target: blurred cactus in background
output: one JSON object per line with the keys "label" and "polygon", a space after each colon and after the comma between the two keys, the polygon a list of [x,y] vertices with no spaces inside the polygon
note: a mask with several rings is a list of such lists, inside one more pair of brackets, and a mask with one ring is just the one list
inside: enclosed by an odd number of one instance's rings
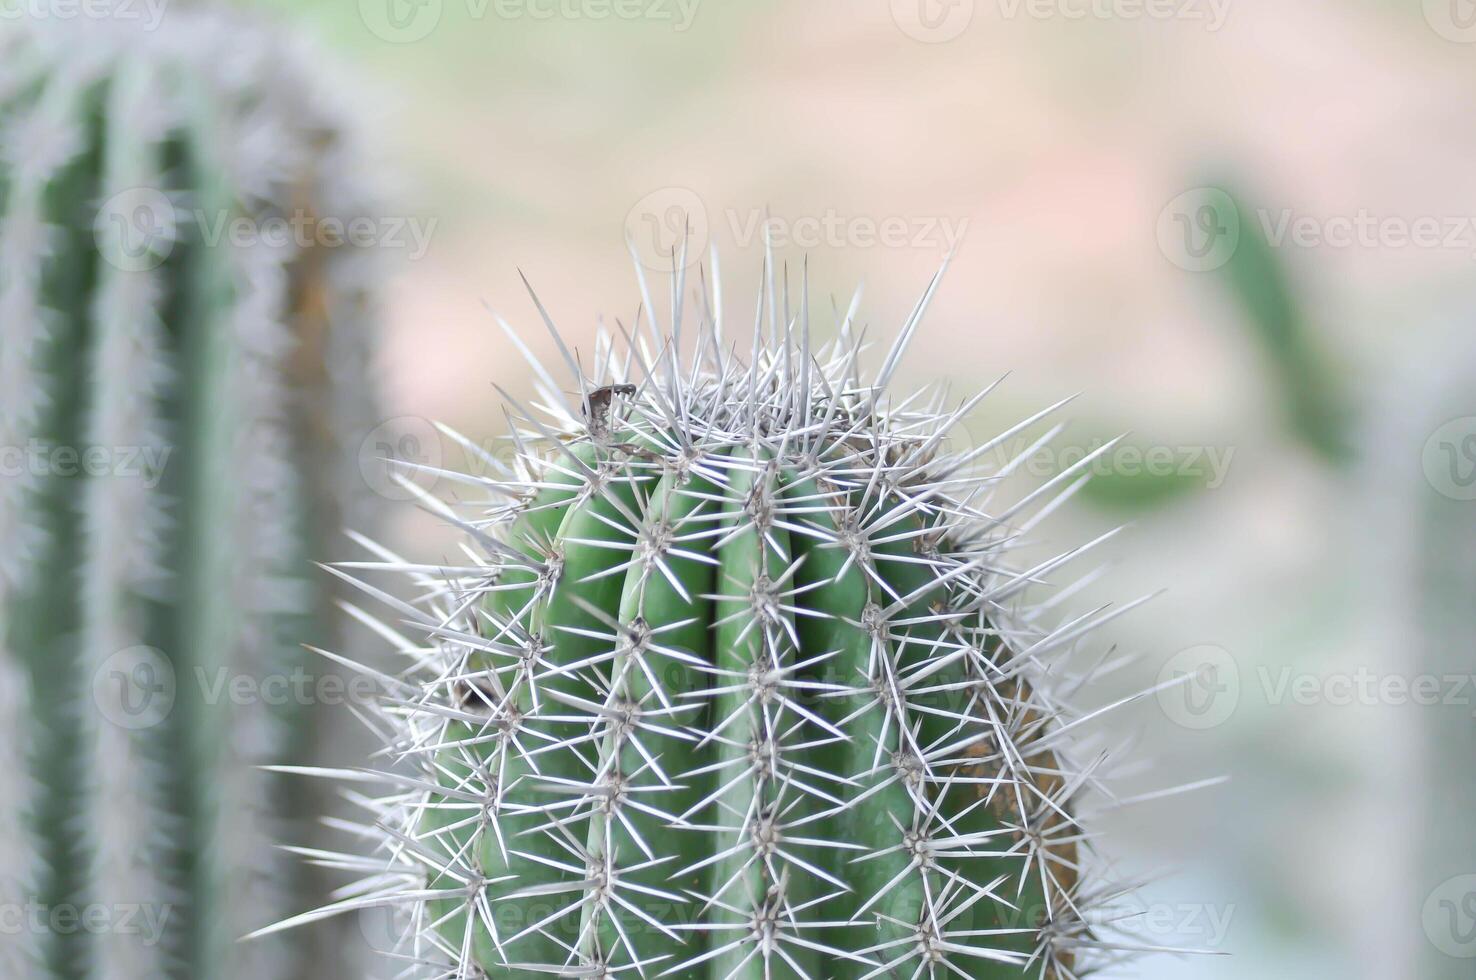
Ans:
{"label": "blurred cactus in background", "polygon": [[1416,962],[1421,980],[1469,979],[1476,942],[1467,924],[1476,920],[1476,838],[1470,825],[1476,809],[1476,782],[1470,762],[1476,755],[1476,729],[1468,700],[1449,686],[1472,677],[1472,637],[1476,632],[1476,347],[1463,330],[1435,331],[1433,338],[1402,354],[1362,404],[1338,381],[1345,373],[1320,348],[1289,268],[1249,217],[1251,211],[1232,195],[1240,214],[1240,243],[1222,274],[1250,336],[1266,352],[1272,386],[1285,406],[1287,436],[1327,469],[1343,507],[1331,511],[1351,595],[1356,597],[1354,631],[1372,637],[1384,679],[1430,684],[1429,692],[1401,703],[1411,709],[1368,718],[1377,727],[1364,744],[1387,782],[1371,814],[1362,817],[1371,832],[1387,833],[1397,859],[1390,867],[1390,880],[1369,885],[1397,893],[1400,904],[1421,920],[1425,940],[1410,945],[1408,923],[1374,920],[1360,924],[1377,956],[1392,963]]}
{"label": "blurred cactus in background", "polygon": [[[34,897],[37,857],[33,845],[31,806],[34,792],[28,761],[28,681],[23,671],[11,661],[0,658],[0,908],[22,908]],[[23,931],[0,942],[0,974],[11,980],[35,980],[43,975],[38,938]]]}
{"label": "blurred cactus in background", "polygon": [[31,973],[25,952],[0,951],[5,976],[120,980],[319,977],[338,973],[281,938],[239,945],[239,937],[298,908],[317,892],[275,844],[317,807],[258,767],[311,752],[310,698],[269,697],[269,682],[306,671],[302,642],[337,642],[330,594],[310,564],[340,526],[372,527],[368,488],[358,471],[358,440],[374,420],[367,370],[378,272],[374,252],[321,234],[323,217],[345,222],[367,214],[372,200],[355,178],[365,160],[321,92],[317,59],[245,16],[172,9],[150,29],[124,18],[13,19],[0,41],[0,445],[5,455],[0,491],[0,861],[0,897],[43,909],[84,909],[109,919],[102,928],[25,928],[40,958]]}
{"label": "blurred cactus in background", "polygon": [[1420,913],[1428,944],[1420,948],[1418,976],[1427,980],[1462,980],[1471,976],[1476,940],[1470,932],[1476,898],[1476,839],[1471,822],[1476,810],[1476,724],[1467,698],[1449,696],[1451,680],[1473,675],[1472,637],[1476,635],[1476,346],[1468,336],[1456,335],[1411,352],[1380,399],[1366,444],[1399,450],[1391,466],[1390,454],[1380,452],[1366,460],[1361,475],[1369,493],[1362,518],[1376,520],[1381,531],[1349,561],[1365,572],[1364,588],[1379,636],[1417,676],[1440,679],[1438,703],[1419,702],[1416,727],[1399,742],[1410,752],[1400,778],[1409,785],[1411,800],[1407,812],[1413,826],[1406,849],[1410,876],[1408,900]]}

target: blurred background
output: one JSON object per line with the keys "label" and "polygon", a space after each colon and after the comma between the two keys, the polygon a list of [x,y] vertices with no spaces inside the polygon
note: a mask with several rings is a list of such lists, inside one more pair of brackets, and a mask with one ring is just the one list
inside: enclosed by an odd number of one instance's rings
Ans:
{"label": "blurred background", "polygon": [[[1126,874],[1145,876],[1141,930],[1159,946],[1204,948],[1211,956],[1148,955],[1119,974],[1149,978],[1451,978],[1476,976],[1476,335],[1476,126],[1476,8],[1462,0],[871,0],[280,0],[256,5],[323,49],[348,79],[375,152],[337,166],[373,166],[405,234],[388,247],[383,337],[374,365],[385,392],[380,425],[361,451],[459,467],[463,455],[429,420],[491,445],[505,427],[494,382],[521,400],[532,393],[529,373],[493,317],[507,317],[547,363],[557,359],[519,276],[525,276],[566,336],[584,341],[599,320],[632,322],[640,300],[630,249],[655,278],[686,232],[693,259],[717,252],[731,322],[751,318],[767,228],[793,282],[804,274],[822,330],[862,283],[861,319],[880,347],[889,341],[946,256],[953,258],[903,373],[906,382],[947,381],[960,396],[1009,373],[959,438],[976,442],[1078,391],[1064,436],[1020,470],[1021,487],[1045,480],[1118,434],[1128,435],[1094,464],[1097,479],[1057,514],[1041,547],[1063,547],[1130,524],[1104,551],[1111,567],[1075,605],[1168,591],[1105,628],[1098,641],[1138,659],[1083,700],[1104,704],[1186,672],[1193,683],[1136,702],[1101,721],[1154,760],[1127,780],[1125,797],[1225,775],[1227,782],[1126,807],[1103,816],[1103,848]],[[406,502],[394,503],[385,537],[408,556],[441,559],[454,541]],[[388,503],[406,495],[365,468],[367,482]]]}

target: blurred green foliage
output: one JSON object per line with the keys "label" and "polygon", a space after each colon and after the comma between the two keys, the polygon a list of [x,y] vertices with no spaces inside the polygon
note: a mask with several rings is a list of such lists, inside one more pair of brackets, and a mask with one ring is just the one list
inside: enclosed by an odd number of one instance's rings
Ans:
{"label": "blurred green foliage", "polygon": [[[1243,318],[1243,324],[1265,358],[1271,381],[1277,390],[1286,422],[1295,438],[1330,464],[1340,465],[1349,462],[1353,454],[1350,433],[1352,422],[1351,406],[1334,367],[1319,346],[1314,327],[1300,302],[1291,272],[1269,242],[1230,181],[1210,181],[1204,185],[1225,191],[1236,213],[1220,215],[1223,224],[1239,226],[1239,240],[1233,254],[1218,273]],[[1219,208],[1222,201],[1211,198],[1208,205]]]}

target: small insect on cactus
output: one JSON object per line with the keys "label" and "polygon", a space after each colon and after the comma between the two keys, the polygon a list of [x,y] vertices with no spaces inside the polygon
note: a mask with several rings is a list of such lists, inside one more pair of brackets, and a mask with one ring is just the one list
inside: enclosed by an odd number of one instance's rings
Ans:
{"label": "small insect on cactus", "polygon": [[380,627],[414,663],[403,676],[378,675],[389,694],[374,722],[399,765],[382,774],[324,773],[387,786],[363,831],[389,858],[314,854],[327,864],[371,873],[339,903],[281,925],[387,904],[405,912],[404,954],[436,977],[525,976],[833,977],[1081,977],[1124,951],[1090,913],[1123,894],[1100,877],[1078,818],[1103,769],[1069,761],[1084,716],[1067,711],[1057,694],[1087,679],[1064,663],[1087,630],[1117,613],[1103,610],[1053,628],[1025,594],[1088,548],[1021,566],[1019,542],[1077,484],[1091,458],[1009,506],[994,498],[1011,465],[997,451],[1048,413],[965,451],[950,451],[948,432],[983,396],[944,412],[941,397],[890,398],[887,389],[927,304],[919,302],[874,378],[863,376],[854,302],[831,342],[813,345],[806,300],[794,315],[770,283],[746,357],[725,338],[719,294],[697,293],[698,323],[687,324],[679,275],[669,331],[597,342],[588,378],[555,330],[576,397],[533,362],[543,407],[536,413],[507,398],[517,417],[514,466],[454,435],[491,475],[439,474],[478,494],[465,511],[424,499],[465,534],[464,558],[446,566],[409,563],[383,549],[343,575],[396,572],[413,577],[413,603],[365,581],[362,588],[394,610]]}

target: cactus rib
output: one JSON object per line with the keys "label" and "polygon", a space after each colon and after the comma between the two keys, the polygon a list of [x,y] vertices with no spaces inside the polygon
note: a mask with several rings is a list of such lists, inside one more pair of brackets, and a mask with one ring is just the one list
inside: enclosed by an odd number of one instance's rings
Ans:
{"label": "cactus rib", "polygon": [[[83,676],[103,680],[93,688],[107,721],[89,711],[93,792],[108,805],[92,809],[87,833],[91,849],[93,899],[107,908],[173,909],[180,901],[181,882],[171,879],[170,843],[182,829],[168,811],[167,743],[161,723],[119,728],[113,723],[127,718],[127,694],[111,682],[114,658],[157,642],[157,605],[171,586],[165,560],[169,504],[140,473],[132,478],[92,477],[85,490],[86,543],[83,570]],[[89,444],[101,447],[136,447],[156,458],[169,441],[163,418],[167,388],[174,383],[175,365],[167,348],[163,320],[164,289],[158,270],[129,270],[101,265],[91,315],[96,335],[92,344]],[[119,72],[108,91],[103,190],[105,198],[158,183],[165,130],[148,126],[161,94],[154,79],[136,66]],[[150,940],[140,931],[106,930],[96,938],[89,974],[103,980],[165,975],[181,950]]]}

